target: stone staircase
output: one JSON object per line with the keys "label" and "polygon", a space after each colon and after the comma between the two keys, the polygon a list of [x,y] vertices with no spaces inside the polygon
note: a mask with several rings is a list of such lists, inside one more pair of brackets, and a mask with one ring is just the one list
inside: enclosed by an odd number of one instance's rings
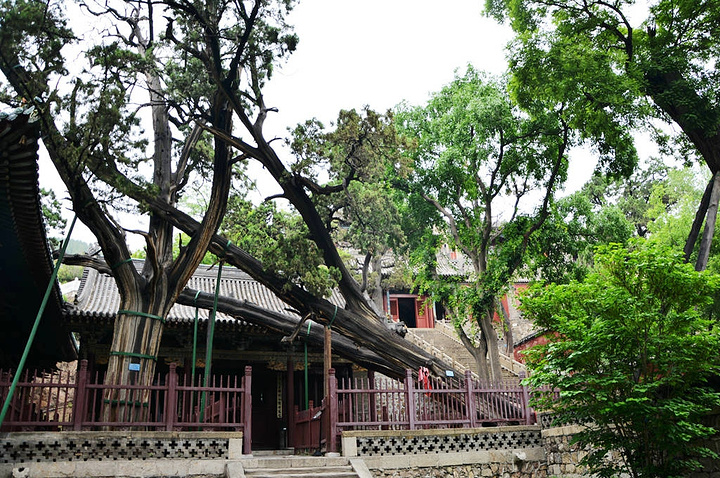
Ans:
{"label": "stone staircase", "polygon": [[361,477],[347,458],[339,457],[292,456],[257,457],[241,460],[244,472],[244,477],[249,478],[357,478]]}
{"label": "stone staircase", "polygon": [[[405,338],[422,348],[434,356],[450,364],[457,370],[463,373],[467,370],[471,370],[475,374],[476,365],[473,357],[458,338],[452,326],[441,322],[436,322],[434,329],[409,329]],[[500,360],[504,377],[518,377],[520,373],[526,371],[526,367],[521,363],[501,353]]]}

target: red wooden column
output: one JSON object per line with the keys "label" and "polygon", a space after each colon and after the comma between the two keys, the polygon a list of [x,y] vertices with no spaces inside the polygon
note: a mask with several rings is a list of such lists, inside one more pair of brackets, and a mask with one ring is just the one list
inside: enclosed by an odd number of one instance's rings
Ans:
{"label": "red wooden column", "polygon": [[177,417],[177,390],[178,378],[175,363],[170,363],[167,379],[167,397],[165,401],[165,411],[164,415],[166,423],[166,431],[172,431]]}
{"label": "red wooden column", "polygon": [[327,400],[328,408],[326,413],[328,414],[327,420],[329,431],[328,429],[327,450],[329,452],[337,452],[337,436],[338,432],[337,428],[338,414],[337,385],[337,381],[335,375],[335,370],[332,368],[328,369],[329,377],[328,384],[329,388]]}
{"label": "red wooden column", "polygon": [[251,392],[252,366],[246,366],[243,381],[243,450],[244,454],[252,454],[252,397]]}
{"label": "red wooden column", "polygon": [[73,408],[73,431],[81,431],[84,417],[86,412],[85,407],[87,401],[86,397],[87,391],[86,387],[88,374],[88,360],[81,360],[76,383],[76,387]]}

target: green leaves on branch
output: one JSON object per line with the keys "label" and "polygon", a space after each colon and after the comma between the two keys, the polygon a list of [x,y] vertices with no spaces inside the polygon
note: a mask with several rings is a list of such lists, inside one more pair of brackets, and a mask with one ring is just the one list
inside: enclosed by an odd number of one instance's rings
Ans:
{"label": "green leaves on branch", "polygon": [[[530,239],[546,218],[556,190],[565,180],[567,173],[567,150],[576,140],[563,118],[563,110],[553,103],[543,110],[522,111],[508,94],[506,79],[491,77],[469,66],[464,72],[457,72],[455,80],[433,95],[426,105],[417,107],[402,105],[397,115],[405,134],[413,139],[417,146],[412,151],[414,163],[413,173],[404,183],[405,196],[403,207],[408,214],[405,225],[421,289],[449,306],[459,322],[476,321],[482,330],[479,349],[471,351],[478,361],[478,372],[485,377],[500,377],[496,334],[492,320],[498,298],[502,296],[522,264]],[[452,259],[451,250],[459,251],[461,260]],[[506,343],[513,343],[508,326]],[[457,269],[456,273],[447,271],[448,265]],[[439,259],[445,270],[440,271]]]}
{"label": "green leaves on branch", "polygon": [[[400,226],[401,218],[395,201],[393,185],[407,176],[409,159],[404,153],[408,146],[406,139],[397,133],[393,113],[380,114],[366,107],[362,111],[350,110],[340,111],[337,121],[332,125],[335,129],[326,129],[323,124],[314,119],[299,125],[293,130],[293,137],[289,145],[297,160],[291,167],[293,175],[306,185],[318,210],[324,211],[324,220],[333,233],[333,239],[337,242],[351,247],[372,259],[372,263],[377,267],[386,251],[403,245],[404,235]],[[368,287],[370,269],[364,266],[361,283]],[[379,271],[375,270],[375,285],[380,280]],[[354,270],[359,265],[350,263],[349,267]]]}
{"label": "green leaves on branch", "polygon": [[[421,267],[425,264],[433,267],[435,262],[425,260],[445,243],[463,252],[473,270],[473,280],[480,280],[495,293],[500,293],[522,262],[529,235],[544,220],[545,208],[551,201],[555,190],[565,179],[567,165],[566,150],[573,141],[559,114],[551,112],[530,116],[520,111],[507,95],[505,81],[491,78],[469,66],[466,72],[457,76],[454,82],[437,92],[424,108],[404,105],[398,115],[405,133],[416,141],[414,172],[407,182],[408,195],[405,207],[415,220],[412,236],[414,249],[431,248],[424,253],[413,253],[424,258],[416,264]],[[425,276],[434,277],[432,270]]]}
{"label": "green leaves on branch", "polygon": [[267,269],[293,284],[300,285],[313,294],[327,298],[339,281],[339,270],[325,266],[318,248],[310,238],[306,225],[298,215],[277,209],[273,203],[264,203],[256,206],[248,201],[231,196],[222,227],[222,233],[240,247],[261,261]]}
{"label": "green leaves on branch", "polygon": [[[532,372],[529,383],[559,391],[559,400],[551,394],[540,394],[535,407],[554,413],[559,423],[589,424],[576,438],[580,445],[593,449],[584,461],[600,477],[625,472],[641,477],[685,476],[695,465],[694,459],[709,452],[701,448],[698,440],[715,432],[701,423],[702,416],[720,403],[720,394],[708,388],[706,379],[720,371],[717,351],[720,344],[720,333],[712,307],[720,290],[720,276],[695,272],[691,265],[684,264],[681,255],[661,247],[638,242],[628,248],[618,245],[599,247],[595,256],[596,267],[583,282],[535,287],[521,300],[523,314],[548,331],[550,343],[532,348],[527,357]],[[620,452],[623,460],[605,460],[610,451]]]}

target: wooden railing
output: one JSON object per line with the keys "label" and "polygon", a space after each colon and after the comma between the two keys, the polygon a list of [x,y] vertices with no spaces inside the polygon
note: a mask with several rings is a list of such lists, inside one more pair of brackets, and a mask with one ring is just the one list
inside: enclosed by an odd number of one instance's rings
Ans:
{"label": "wooden railing", "polygon": [[[5,431],[122,429],[163,430],[231,430],[243,432],[244,449],[249,453],[251,440],[251,367],[246,367],[244,377],[213,375],[207,386],[201,385],[202,376],[196,384],[184,383],[184,377],[177,375],[175,364],[171,364],[168,374],[158,374],[152,386],[104,384],[104,376],[96,373],[91,377],[87,369],[87,361],[82,360],[78,372],[68,371],[42,373],[26,371],[18,383],[1,430]],[[0,371],[0,401],[4,402],[12,381],[12,373]]]}
{"label": "wooden railing", "polygon": [[529,425],[535,423],[535,415],[529,405],[530,390],[518,378],[491,382],[474,379],[468,370],[463,377],[431,377],[419,382],[408,369],[404,380],[383,379],[376,380],[371,372],[368,378],[337,381],[331,368],[329,401],[326,408],[330,418],[328,437],[328,451],[335,451],[340,433],[344,430],[405,429],[476,427],[486,424],[518,424]]}

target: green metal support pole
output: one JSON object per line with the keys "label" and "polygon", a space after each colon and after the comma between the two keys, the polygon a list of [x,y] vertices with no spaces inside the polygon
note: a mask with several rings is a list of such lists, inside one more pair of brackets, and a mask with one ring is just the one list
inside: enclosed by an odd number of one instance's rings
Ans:
{"label": "green metal support pole", "polygon": [[65,240],[61,248],[57,261],[55,265],[47,288],[37,315],[21,358],[0,414],[0,427],[2,426],[18,382],[23,370],[42,317],[57,277],[58,271],[64,257],[77,217],[76,215],[72,221]]}
{"label": "green metal support pole", "polygon": [[309,409],[309,387],[308,354],[308,347],[307,343],[311,328],[312,322],[308,321],[308,325],[306,338],[304,344],[304,386],[305,410]]}
{"label": "green metal support pole", "polygon": [[197,345],[198,323],[199,318],[198,314],[197,299],[200,293],[200,290],[198,290],[194,298],[195,308],[194,328],[193,335],[193,348],[192,355],[191,378],[191,386],[195,385],[196,362],[197,354]]}
{"label": "green metal support pole", "polygon": [[[206,350],[205,368],[204,387],[208,387],[212,368],[212,350],[214,335],[215,320],[217,309],[220,284],[223,264],[221,259],[219,266],[212,312],[209,318],[208,323]],[[202,398],[200,412],[200,421],[204,421],[204,411],[206,400],[207,391],[204,391]]]}

